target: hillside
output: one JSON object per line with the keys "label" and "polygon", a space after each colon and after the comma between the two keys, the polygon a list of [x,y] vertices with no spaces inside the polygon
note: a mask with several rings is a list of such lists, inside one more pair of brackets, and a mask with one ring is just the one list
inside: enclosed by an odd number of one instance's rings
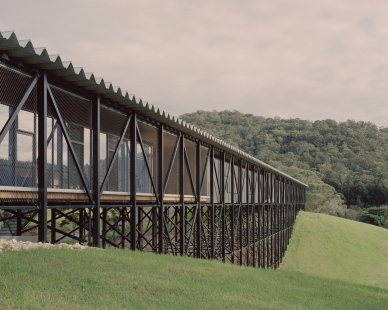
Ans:
{"label": "hillside", "polygon": [[[374,123],[349,120],[340,123],[330,119],[312,122],[307,120],[295,119],[266,118],[249,114],[243,114],[237,111],[214,111],[210,112],[198,111],[194,113],[182,114],[182,119],[232,144],[250,154],[276,167],[293,167],[289,172],[293,175],[295,168],[306,171],[311,175],[315,175],[321,181],[315,184],[321,186],[325,185],[330,186],[341,196],[333,200],[330,193],[326,198],[327,203],[334,201],[340,204],[342,199],[348,206],[355,205],[361,207],[382,205],[388,203],[388,128],[377,127]],[[311,205],[311,210],[319,205]]]}
{"label": "hillside", "polygon": [[301,212],[298,216],[292,237],[290,246],[287,251],[282,269],[304,273],[303,274],[352,283],[375,286],[388,289],[388,230],[383,228],[322,214]]}
{"label": "hillside", "polygon": [[219,262],[114,249],[106,250],[89,248],[85,250],[51,249],[40,249],[20,251],[4,251],[0,253],[0,309],[7,309],[218,309],[380,309],[387,309],[388,302],[387,237],[385,230],[373,226],[317,214],[301,213],[294,231],[284,267],[288,270],[265,270],[223,264]]}

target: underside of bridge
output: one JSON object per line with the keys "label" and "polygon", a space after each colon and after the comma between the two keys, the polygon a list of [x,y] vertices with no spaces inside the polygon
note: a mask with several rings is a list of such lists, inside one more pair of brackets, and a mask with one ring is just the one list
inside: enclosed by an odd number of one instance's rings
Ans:
{"label": "underside of bridge", "polygon": [[208,134],[148,105],[95,77],[62,61],[59,56],[50,57],[45,49],[35,49],[30,41],[19,41],[14,33],[0,32],[0,231],[16,236],[37,234],[39,241],[55,243],[71,240],[100,247],[114,247],[210,259],[256,267],[278,267],[286,250],[297,213],[304,208],[306,185],[297,180]]}

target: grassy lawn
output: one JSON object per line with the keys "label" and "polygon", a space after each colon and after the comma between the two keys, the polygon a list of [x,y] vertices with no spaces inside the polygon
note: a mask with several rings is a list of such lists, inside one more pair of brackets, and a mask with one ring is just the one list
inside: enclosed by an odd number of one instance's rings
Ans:
{"label": "grassy lawn", "polygon": [[305,274],[360,284],[371,285],[388,289],[388,229],[349,220],[321,214],[301,212],[298,217],[293,235],[284,262],[283,268],[292,271],[298,271]]}
{"label": "grassy lawn", "polygon": [[294,271],[270,270],[262,270],[222,264],[218,262],[200,260],[182,257],[174,257],[129,251],[88,249],[83,251],[58,249],[38,249],[21,252],[2,252],[0,256],[0,309],[7,309],[154,309],[212,309],[216,308],[237,309],[247,308],[256,309],[384,309],[388,304],[388,290],[310,276]]}
{"label": "grassy lawn", "polygon": [[[288,270],[263,270],[224,264],[220,262],[112,249],[105,250],[97,249],[76,250],[56,249],[40,249],[17,252],[4,251],[0,253],[0,309],[388,309],[388,291],[383,278],[371,277],[364,267],[369,270],[369,263],[378,263],[378,269],[388,261],[388,255],[384,260],[380,255],[380,247],[376,248],[370,240],[366,239],[357,252],[354,245],[347,249],[343,256],[333,251],[335,266],[330,267],[331,263],[324,256],[321,261],[316,250],[325,247],[320,239],[312,238],[314,243],[307,244],[311,250],[304,249],[305,240],[309,238],[306,234],[321,230],[326,231],[327,223],[318,226],[317,222],[332,222],[331,232],[336,240],[326,244],[337,244],[339,237],[348,240],[347,236],[337,235],[336,230],[345,226],[339,219],[302,213],[298,221],[285,266]],[[375,235],[375,227],[354,222],[355,231],[347,231],[353,235],[365,227],[364,233]],[[385,231],[377,230],[377,235],[383,234],[383,240]],[[356,258],[355,264],[347,261],[352,258]],[[350,263],[352,268],[340,267]],[[308,226],[312,229],[302,233]],[[318,272],[313,268],[317,268],[323,272]],[[341,270],[341,275],[335,276]],[[354,272],[357,276],[348,274]],[[318,265],[314,266],[314,259]]]}

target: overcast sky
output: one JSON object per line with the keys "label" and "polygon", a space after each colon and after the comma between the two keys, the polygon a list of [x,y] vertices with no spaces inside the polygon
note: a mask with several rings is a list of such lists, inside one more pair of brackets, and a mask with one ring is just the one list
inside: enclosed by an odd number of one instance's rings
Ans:
{"label": "overcast sky", "polygon": [[331,118],[341,122],[347,119],[371,121],[380,126],[388,126],[388,2],[376,0],[359,1],[355,0],[315,1],[311,0],[227,1],[156,1],[40,0],[0,0],[0,31],[15,30],[18,39],[31,39],[35,47],[47,47],[49,54],[60,54],[63,61],[72,60],[74,67],[81,67],[132,94],[174,115],[199,110],[236,110],[266,117],[297,118],[312,120]]}

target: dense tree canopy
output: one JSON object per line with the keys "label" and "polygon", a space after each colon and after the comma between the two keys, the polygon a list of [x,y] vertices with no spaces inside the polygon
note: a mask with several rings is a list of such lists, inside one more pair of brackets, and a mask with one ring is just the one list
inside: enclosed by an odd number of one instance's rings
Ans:
{"label": "dense tree canopy", "polygon": [[383,205],[388,203],[388,128],[378,127],[374,123],[350,120],[343,122],[337,122],[331,119],[314,121],[295,119],[266,118],[249,114],[244,114],[237,111],[228,111],[214,112],[196,111],[198,112],[181,115],[182,119],[216,136],[254,156],[259,159],[287,172],[296,177],[303,175],[306,171],[318,177],[320,183],[314,178],[316,184],[332,186],[348,206],[355,205],[362,207]]}

